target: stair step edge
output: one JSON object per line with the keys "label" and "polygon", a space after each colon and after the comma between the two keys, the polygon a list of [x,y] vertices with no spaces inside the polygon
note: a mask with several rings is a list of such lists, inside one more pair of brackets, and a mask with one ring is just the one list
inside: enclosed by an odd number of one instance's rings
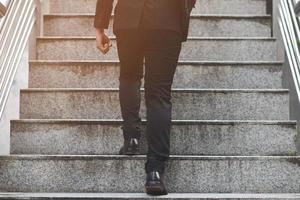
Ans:
{"label": "stair step edge", "polygon": [[[276,38],[274,37],[189,37],[186,39],[191,40],[261,40],[272,41],[276,41]],[[93,36],[40,36],[35,38],[37,38],[37,40],[94,40],[97,38]],[[110,39],[114,40],[117,38],[113,36],[114,37],[110,37]]]}
{"label": "stair step edge", "polygon": [[[4,155],[0,156],[0,160],[10,160],[8,161],[17,160],[96,160],[94,159],[103,160],[146,160],[146,155],[125,156],[123,155],[54,155],[32,154],[12,154],[10,155]],[[288,160],[295,163],[300,165],[300,156],[223,156],[219,155],[211,156],[212,155],[207,156],[199,155],[200,156],[194,155],[170,155],[170,160],[206,160],[204,161],[212,160],[216,161],[217,160],[269,160]]]}
{"label": "stair step edge", "polygon": [[[223,125],[230,124],[252,124],[271,125],[297,125],[297,121],[293,120],[279,120],[281,121],[275,120],[172,120],[173,125],[174,124],[219,124]],[[12,123],[115,123],[120,124],[124,121],[120,119],[14,119],[16,120],[11,120]],[[141,120],[144,124],[147,120]]]}
{"label": "stair step edge", "polygon": [[[213,18],[252,18],[270,18],[271,16],[272,15],[266,14],[260,14],[262,15],[256,14],[217,14],[191,14],[191,17],[194,18],[204,17]],[[95,14],[91,13],[46,13],[48,14],[43,14],[44,17],[95,17]],[[111,17],[114,17],[114,15],[111,15]]]}
{"label": "stair step edge", "polygon": [[[288,93],[290,89],[201,89],[181,88],[175,88],[177,89],[172,89],[173,92],[196,92],[203,93],[201,92],[221,93]],[[29,89],[21,89],[20,91],[24,93],[31,92],[72,92],[72,91],[76,92],[97,91],[107,91],[116,92],[120,90],[117,88],[31,88]],[[142,92],[145,89],[141,89]]]}
{"label": "stair step edge", "polygon": [[[140,198],[151,199],[154,197],[144,194],[146,193],[8,193],[2,192],[0,194],[0,198],[40,198],[42,199],[47,198],[51,199],[62,198],[76,198],[80,199],[93,198],[115,198],[124,199],[129,198],[133,199]],[[176,199],[197,198],[204,198],[202,199],[211,198],[215,199],[219,198],[226,199],[236,198],[238,199],[251,198],[255,199],[260,198],[264,199],[265,198],[281,199],[284,198],[293,198],[297,199],[300,198],[300,193],[280,193],[276,194],[270,193],[258,193],[254,194],[246,193],[245,194],[241,193],[169,193],[168,195],[159,197],[155,197],[155,199],[178,198]]]}
{"label": "stair step edge", "polygon": [[[258,65],[281,65],[285,62],[283,61],[193,61],[183,60],[178,62],[179,65],[186,64],[192,64],[199,65],[197,64],[217,65],[229,65],[227,64],[236,65],[249,65],[253,64]],[[102,61],[96,60],[29,60],[29,63],[34,64],[66,64],[70,63],[81,64],[89,64],[93,63],[98,64],[104,63],[109,64],[118,64],[120,63],[119,60],[100,60]]]}

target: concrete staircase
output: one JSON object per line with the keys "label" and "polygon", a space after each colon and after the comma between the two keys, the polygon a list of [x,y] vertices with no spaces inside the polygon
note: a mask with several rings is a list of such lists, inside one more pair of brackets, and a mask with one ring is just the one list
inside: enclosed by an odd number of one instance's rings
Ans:
{"label": "concrete staircase", "polygon": [[[282,87],[282,63],[277,61],[276,40],[271,37],[271,17],[266,14],[266,0],[198,0],[197,8],[193,12],[191,24],[190,38],[184,45],[175,79],[173,93],[173,119],[171,145],[172,155],[167,167],[166,182],[170,195],[158,199],[300,199],[300,157],[296,156],[296,121],[289,121],[289,91]],[[0,156],[0,199],[152,199],[144,194],[144,155],[130,157],[117,155],[119,148],[122,144],[121,119],[118,100],[118,78],[119,66],[115,46],[107,56],[101,56],[95,46],[93,20],[96,0],[50,0],[50,14],[44,14],[44,36],[37,39],[37,60],[30,62],[30,88],[21,91],[20,120],[11,121],[11,156]],[[144,136],[142,153],[145,154],[147,146]],[[145,118],[145,108],[143,103],[141,114]]]}

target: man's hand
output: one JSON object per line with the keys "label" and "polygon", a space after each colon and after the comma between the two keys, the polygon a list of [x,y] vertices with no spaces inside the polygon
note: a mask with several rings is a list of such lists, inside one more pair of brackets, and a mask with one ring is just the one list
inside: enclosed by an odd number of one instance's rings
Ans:
{"label": "man's hand", "polygon": [[98,28],[96,30],[96,44],[98,49],[104,54],[106,54],[109,50],[112,45],[112,43],[108,36],[105,34],[104,29]]}

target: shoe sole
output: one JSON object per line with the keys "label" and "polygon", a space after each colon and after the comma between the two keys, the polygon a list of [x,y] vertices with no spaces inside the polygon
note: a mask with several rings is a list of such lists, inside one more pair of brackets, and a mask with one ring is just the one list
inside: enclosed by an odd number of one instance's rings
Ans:
{"label": "shoe sole", "polygon": [[156,195],[154,196],[162,195],[166,195],[168,194],[164,189],[159,186],[147,186],[145,187],[146,189],[146,193],[149,195]]}
{"label": "shoe sole", "polygon": [[140,155],[140,153],[137,149],[137,151],[130,151],[124,152],[124,151],[119,155],[128,155],[129,156]]}
{"label": "shoe sole", "polygon": [[127,152],[123,154],[125,155],[132,156],[136,155],[140,155],[140,153],[138,152]]}

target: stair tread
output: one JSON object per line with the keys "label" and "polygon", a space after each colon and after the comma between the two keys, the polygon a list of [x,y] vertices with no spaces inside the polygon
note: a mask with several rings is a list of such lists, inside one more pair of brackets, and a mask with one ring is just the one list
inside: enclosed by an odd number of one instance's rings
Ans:
{"label": "stair tread", "polygon": [[[1,172],[7,175],[1,177],[0,186],[1,191],[18,192],[118,192],[136,192],[141,193],[145,191],[143,186],[145,179],[144,165],[146,160],[146,156],[136,156],[132,157],[122,156],[113,156],[69,155],[65,156],[55,155],[41,156],[43,155],[22,155],[20,156],[13,155],[0,157],[1,168]],[[184,193],[266,193],[299,193],[300,189],[299,183],[300,171],[299,169],[300,157],[294,156],[182,156],[171,156],[167,164],[166,185],[171,193],[179,192]]]}
{"label": "stair tread", "polygon": [[[265,65],[271,65],[275,64],[276,65],[280,65],[284,63],[284,61],[191,61],[183,60],[178,62],[179,65],[186,64],[213,64],[224,65],[233,64],[231,65],[238,64],[242,64],[246,65],[250,64]],[[69,63],[100,63],[98,64],[105,63],[116,63],[116,64],[120,63],[119,60],[100,60],[102,61],[96,60],[29,60],[29,64],[30,63],[36,64],[35,63],[39,64],[39,63],[43,64],[48,63],[46,64],[53,63],[55,64],[60,63],[64,63],[62,64]]]}
{"label": "stair tread", "polygon": [[[15,198],[24,198],[28,197],[41,198],[82,198],[82,199],[89,198],[118,198],[122,199],[129,198],[135,199],[136,198],[147,198],[151,199],[152,197],[143,193],[7,193],[3,192],[5,193],[0,193],[0,198],[6,197]],[[215,198],[213,199],[222,198],[256,198],[254,199],[261,198],[273,198],[277,199],[286,198],[300,198],[300,193],[261,193],[170,193],[165,196],[157,197],[154,199],[177,198],[179,199],[184,198]]]}
{"label": "stair tread", "polygon": [[[146,155],[125,156],[121,155],[52,155],[32,154],[12,154],[8,155],[4,155],[0,156],[0,160],[54,160],[52,159],[59,160],[96,160],[131,160],[135,160],[146,159]],[[211,155],[207,156],[201,155],[170,155],[170,160],[206,160],[204,161],[211,160],[255,160],[253,159],[260,160],[279,160],[283,159],[284,160],[288,159],[295,160],[299,160],[300,162],[300,156],[233,156]]]}
{"label": "stair tread", "polygon": [[[219,17],[242,18],[267,18],[272,16],[268,14],[191,14],[191,17]],[[86,16],[93,17],[96,15],[93,13],[46,13],[48,14],[43,14],[43,16],[79,16]],[[112,16],[114,16],[113,14]]]}
{"label": "stair tread", "polygon": [[[266,14],[266,5],[267,5],[265,0],[261,1],[255,1],[247,0],[249,1],[234,0],[226,1],[222,2],[218,0],[213,0],[215,1],[209,0],[199,0],[199,5],[197,2],[195,10],[193,9],[192,13],[210,14],[214,13],[227,14]],[[51,13],[95,13],[95,8],[96,0],[91,0],[71,1],[75,3],[70,5],[70,0],[61,1],[57,1],[52,0],[49,5]]]}
{"label": "stair tread", "polygon": [[[191,40],[267,40],[276,41],[276,38],[272,37],[189,37],[186,39]],[[91,39],[93,40],[97,38],[94,36],[38,36],[40,37],[35,37],[39,40],[44,40],[44,39],[48,40],[53,39],[53,40],[62,39],[85,39],[89,40]],[[117,37],[112,37],[109,38],[114,40]]]}
{"label": "stair tread", "polygon": [[[240,60],[234,61],[221,61],[223,60],[217,61],[204,61],[198,60],[200,61],[196,61],[190,60],[192,61],[184,60],[178,60],[178,65],[188,64],[195,65],[205,64],[206,65],[213,65],[211,64],[218,65],[229,65],[227,64],[236,65],[249,65],[253,64],[260,65],[280,65],[284,64],[284,61],[255,61],[251,60],[247,61],[238,61]],[[80,64],[103,64],[101,63],[108,64],[118,64],[121,62],[118,60],[87,60],[71,60],[65,59],[61,60],[57,59],[58,60],[46,59],[48,60],[41,59],[37,59],[39,60],[29,60],[29,62],[27,63],[34,64],[67,64],[71,63]]]}
{"label": "stair tread", "polygon": [[[173,105],[174,110],[172,113],[173,119],[195,119],[208,120],[223,119],[227,120],[238,119],[249,120],[253,119],[268,120],[284,120],[289,119],[288,104],[288,100],[289,90],[285,89],[188,89],[172,89]],[[93,88],[89,89],[85,88],[56,89],[52,88],[29,89],[21,90],[20,111],[20,118],[25,119],[47,119],[45,118],[67,119],[71,118],[76,119],[86,118],[93,119],[120,119],[121,115],[119,107],[119,100],[118,93],[119,89],[115,88]],[[145,109],[144,98],[141,105],[141,114],[143,118],[145,117],[146,107]]]}
{"label": "stair tread", "polygon": [[[203,89],[177,88],[173,88],[172,91],[175,92],[222,92],[227,92],[236,93],[234,92],[243,93],[288,93],[290,89]],[[21,89],[21,92],[62,92],[79,91],[77,92],[83,91],[81,92],[90,91],[119,91],[119,89],[117,88],[31,88],[27,89]]]}
{"label": "stair tread", "polygon": [[[245,15],[247,14],[241,15],[222,14],[193,14],[192,13],[191,18],[239,18],[248,19],[265,18],[269,18],[272,16],[267,14],[265,15]],[[48,13],[50,14],[45,14],[42,16],[47,17],[95,17],[95,14],[89,13]],[[113,17],[114,17],[114,15],[110,16]]]}
{"label": "stair tread", "polygon": [[[196,61],[203,60],[209,60],[213,61],[218,60],[230,60],[228,61],[237,60],[241,60],[245,61],[254,60],[272,61],[277,60],[277,55],[278,53],[275,48],[276,46],[276,39],[271,37],[189,37],[186,43],[185,42],[178,60],[192,60]],[[72,37],[41,37],[37,38],[37,59],[63,60],[67,59],[80,60],[97,60],[95,59],[104,60],[117,60],[118,58],[117,54],[116,41],[114,37],[112,37],[113,46],[110,52],[103,56],[96,47],[95,44],[95,37]],[[227,49],[233,49],[230,51]]]}
{"label": "stair tread", "polygon": [[[296,121],[268,121],[210,120],[173,120],[171,130],[171,154],[176,155],[245,155],[296,155],[295,137],[296,135]],[[123,142],[121,127],[123,120],[99,120],[95,119],[89,120],[52,120],[47,119],[43,120],[16,120],[11,122],[11,154],[41,154],[46,155],[51,154],[78,155],[114,155],[118,154],[119,148]],[[147,143],[145,135],[146,121],[143,119],[143,130],[141,136],[141,145],[140,152],[143,156],[147,151]]]}
{"label": "stair tread", "polygon": [[[176,123],[181,124],[179,123],[188,124],[239,124],[243,123],[250,124],[261,124],[280,125],[284,125],[282,124],[291,125],[296,125],[298,121],[292,120],[172,120],[172,123]],[[14,119],[16,120],[11,120],[11,122],[24,123],[81,123],[79,122],[86,123],[121,123],[124,121],[120,119]],[[145,120],[142,121],[145,122]]]}

